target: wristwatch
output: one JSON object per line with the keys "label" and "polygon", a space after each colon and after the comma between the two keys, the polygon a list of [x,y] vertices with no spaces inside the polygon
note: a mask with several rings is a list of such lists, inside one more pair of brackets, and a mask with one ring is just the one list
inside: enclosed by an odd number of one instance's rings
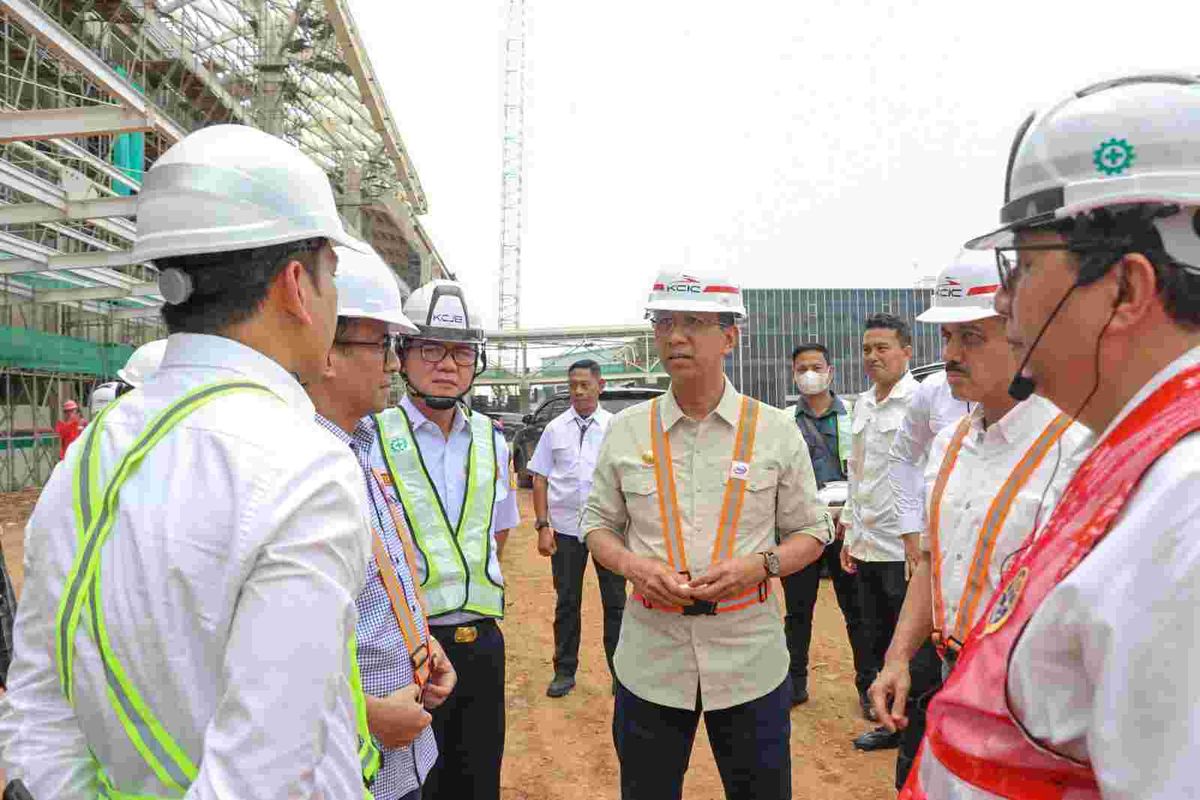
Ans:
{"label": "wristwatch", "polygon": [[778,555],[773,551],[769,550],[758,553],[763,557],[763,565],[768,577],[779,577],[781,567]]}
{"label": "wristwatch", "polygon": [[549,527],[550,525],[549,521],[545,519],[537,519],[535,523],[535,531],[539,532],[544,528]]}

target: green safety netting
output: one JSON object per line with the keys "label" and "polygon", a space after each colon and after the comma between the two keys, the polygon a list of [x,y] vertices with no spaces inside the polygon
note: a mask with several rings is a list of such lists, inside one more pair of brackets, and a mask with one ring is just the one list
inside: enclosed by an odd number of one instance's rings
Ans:
{"label": "green safety netting", "polygon": [[0,367],[93,375],[107,377],[115,375],[116,371],[123,366],[135,348],[129,345],[96,343],[87,340],[19,328],[0,326]]}

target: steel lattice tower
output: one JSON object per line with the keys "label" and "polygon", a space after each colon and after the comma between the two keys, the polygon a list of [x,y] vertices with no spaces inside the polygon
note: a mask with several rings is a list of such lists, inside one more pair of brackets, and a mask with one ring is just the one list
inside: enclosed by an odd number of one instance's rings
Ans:
{"label": "steel lattice tower", "polygon": [[[520,325],[521,249],[524,152],[524,85],[525,33],[524,0],[508,0],[507,23],[505,43],[501,212],[500,268],[498,286],[498,327],[502,330],[518,329]],[[512,370],[516,368],[516,350],[502,349],[499,353],[500,367]]]}

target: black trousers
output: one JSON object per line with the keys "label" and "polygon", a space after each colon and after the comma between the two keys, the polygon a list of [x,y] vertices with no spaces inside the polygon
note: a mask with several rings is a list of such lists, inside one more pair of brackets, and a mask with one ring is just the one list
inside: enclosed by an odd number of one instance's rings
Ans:
{"label": "black trousers", "polygon": [[[555,675],[575,676],[578,666],[578,655],[581,637],[581,610],[584,576],[589,556],[586,545],[573,536],[556,535],[556,551],[551,558],[553,581],[557,596],[554,624],[555,651],[554,656]],[[603,641],[610,675],[615,676],[612,660],[618,642],[626,597],[625,578],[594,562],[601,595],[604,618]]]}
{"label": "black trousers", "polygon": [[806,687],[814,610],[818,594],[822,565],[826,567],[829,572],[838,603],[845,621],[855,669],[855,683],[859,693],[865,692],[874,678],[867,657],[867,645],[864,639],[856,575],[844,572],[840,566],[841,540],[836,540],[825,549],[821,557],[804,569],[782,579],[786,607],[785,628],[787,644],[791,658],[790,671],[794,687]]}
{"label": "black trousers", "polygon": [[882,667],[886,651],[891,641],[907,590],[904,561],[884,562],[857,562],[858,589],[866,649],[863,665],[869,670],[871,682]]}
{"label": "black trousers", "polygon": [[614,708],[613,735],[620,766],[621,800],[679,800],[701,713],[726,795],[727,800],[789,800],[791,796],[790,711],[791,685],[786,678],[778,687],[763,697],[726,709],[703,712],[698,703],[696,709],[680,709],[659,705],[637,697],[622,685],[618,685]]}
{"label": "black trousers", "polygon": [[[439,752],[438,758],[423,787],[421,797],[425,800],[498,800],[500,795],[500,776],[505,734],[504,686],[505,680],[505,648],[503,635],[495,620],[478,620],[463,626],[431,626],[431,631],[442,646],[455,668],[458,680],[454,691],[442,706],[434,711],[432,724]],[[456,630],[472,628],[477,632],[473,642],[456,641]]]}
{"label": "black trousers", "polygon": [[896,763],[896,790],[902,789],[914,761],[926,728],[926,710],[929,702],[942,685],[941,673],[942,663],[931,639],[919,649],[910,662],[911,687],[905,713],[909,722],[902,735]]}

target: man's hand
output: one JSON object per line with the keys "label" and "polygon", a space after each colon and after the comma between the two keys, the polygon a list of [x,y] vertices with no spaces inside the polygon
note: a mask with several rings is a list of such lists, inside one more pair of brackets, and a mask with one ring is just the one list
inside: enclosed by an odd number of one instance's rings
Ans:
{"label": "man's hand", "polygon": [[538,540],[537,547],[539,554],[546,557],[550,557],[555,553],[557,548],[556,541],[556,532],[552,526],[545,526],[538,533]]}
{"label": "man's hand", "polygon": [[684,576],[672,569],[671,566],[662,561],[629,553],[625,559],[623,574],[632,583],[635,590],[652,603],[670,606],[686,606],[692,604],[692,590],[684,581]]}
{"label": "man's hand", "polygon": [[908,664],[902,661],[887,661],[868,690],[873,709],[879,722],[890,732],[906,728],[909,720],[905,714],[906,705],[911,687],[911,677]]}
{"label": "man's hand", "polygon": [[921,553],[919,539],[919,532],[906,533],[901,536],[904,548],[905,560],[905,579],[908,580],[915,573],[921,558]]}
{"label": "man's hand", "polygon": [[704,574],[693,578],[690,583],[695,599],[707,601],[719,601],[736,597],[748,591],[767,577],[762,555],[754,554],[735,558],[721,560],[710,565]]}
{"label": "man's hand", "polygon": [[411,684],[383,698],[367,696],[368,726],[370,731],[385,747],[390,749],[409,745],[432,722],[432,717],[422,706],[418,700],[419,688],[416,684]]}
{"label": "man's hand", "polygon": [[855,574],[857,571],[857,560],[850,554],[849,549],[843,545],[839,558],[841,567],[843,571],[849,574]]}
{"label": "man's hand", "polygon": [[450,660],[438,640],[430,635],[428,644],[431,663],[429,680],[425,686],[422,695],[422,703],[425,709],[432,710],[438,707],[449,697],[457,682],[456,672]]}

